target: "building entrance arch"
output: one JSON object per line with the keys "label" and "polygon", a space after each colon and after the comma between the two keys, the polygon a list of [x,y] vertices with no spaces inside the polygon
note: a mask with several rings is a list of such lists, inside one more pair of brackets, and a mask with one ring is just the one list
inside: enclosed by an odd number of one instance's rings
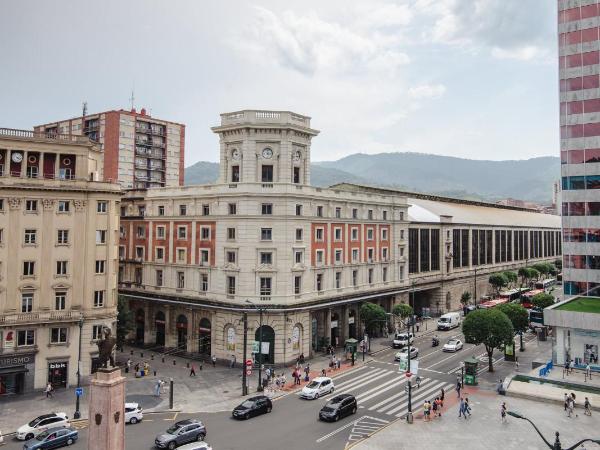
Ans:
{"label": "building entrance arch", "polygon": [[177,334],[177,349],[183,351],[187,351],[188,322],[187,318],[184,314],[180,314],[177,318],[176,324]]}
{"label": "building entrance arch", "polygon": [[165,342],[165,313],[162,311],[158,311],[155,315],[155,321],[156,335],[155,342],[156,346],[163,346],[164,348]]}
{"label": "building entrance arch", "polygon": [[[258,328],[255,333],[255,339],[258,343],[261,338],[261,328],[262,330],[262,346],[263,344],[262,353],[262,364],[274,364],[274,357],[275,335],[273,328],[267,325],[262,325],[264,326]],[[256,358],[258,361],[258,354]]]}
{"label": "building entrance arch", "polygon": [[135,313],[135,342],[138,344],[144,344],[145,322],[145,312],[142,308],[138,308]]}
{"label": "building entrance arch", "polygon": [[199,323],[198,333],[199,347],[199,353],[203,355],[211,355],[211,333],[212,329],[210,320],[207,318],[202,318]]}

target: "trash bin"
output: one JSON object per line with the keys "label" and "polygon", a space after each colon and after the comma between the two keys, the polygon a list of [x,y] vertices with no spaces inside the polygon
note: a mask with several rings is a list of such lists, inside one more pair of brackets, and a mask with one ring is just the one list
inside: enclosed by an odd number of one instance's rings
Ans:
{"label": "trash bin", "polygon": [[465,373],[464,378],[464,383],[467,385],[473,386],[478,384],[477,376],[477,372],[478,366],[479,361],[473,357],[471,357],[464,361],[464,369]]}

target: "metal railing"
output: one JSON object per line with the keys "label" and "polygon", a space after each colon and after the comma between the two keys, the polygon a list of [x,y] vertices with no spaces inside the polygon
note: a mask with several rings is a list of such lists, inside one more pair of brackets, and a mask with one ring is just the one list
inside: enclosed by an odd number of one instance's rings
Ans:
{"label": "metal railing", "polygon": [[71,311],[50,311],[46,312],[19,313],[15,314],[5,314],[0,317],[0,324],[19,324],[43,322],[51,322],[74,321],[79,320],[82,316],[81,312]]}
{"label": "metal railing", "polygon": [[55,132],[42,132],[27,130],[4,128],[0,128],[0,137],[6,137],[26,139],[41,139],[59,142],[65,142],[87,144],[93,143],[95,142],[85,136],[72,135],[53,133]]}

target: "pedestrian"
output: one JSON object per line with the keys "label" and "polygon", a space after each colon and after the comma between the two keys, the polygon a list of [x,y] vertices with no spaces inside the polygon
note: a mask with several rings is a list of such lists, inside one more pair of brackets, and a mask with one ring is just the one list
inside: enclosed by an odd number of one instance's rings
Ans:
{"label": "pedestrian", "polygon": [[46,398],[53,398],[53,388],[51,383],[49,382],[48,381],[46,388],[45,387]]}
{"label": "pedestrian", "polygon": [[233,353],[231,356],[230,363],[230,368],[234,368],[236,363],[236,357]]}
{"label": "pedestrian", "polygon": [[337,358],[337,369],[339,370],[341,367],[341,358]]}
{"label": "pedestrian", "polygon": [[444,400],[445,398],[445,392],[444,388],[441,388],[440,397],[441,406],[443,407]]}
{"label": "pedestrian", "polygon": [[216,363],[217,359],[215,355],[213,355],[212,358],[211,357],[213,367],[216,367]]}
{"label": "pedestrian", "polygon": [[304,369],[305,375],[305,381],[309,381],[310,365],[308,362]]}
{"label": "pedestrian", "polygon": [[[571,401],[570,399],[572,410],[573,411],[575,410],[576,404],[575,400],[576,398],[575,394],[572,392],[570,397]],[[578,415],[576,412],[575,417],[578,417]]]}
{"label": "pedestrian", "polygon": [[460,416],[463,415],[464,415],[464,410],[465,406],[463,398],[461,396],[459,406],[459,413],[458,418],[462,417]]}
{"label": "pedestrian", "polygon": [[420,324],[420,322],[416,322],[416,332],[419,332]]}
{"label": "pedestrian", "polygon": [[438,416],[439,398],[437,398],[432,402],[431,406],[433,411],[433,416],[436,417]]}
{"label": "pedestrian", "polygon": [[415,380],[416,382],[416,387],[419,388],[420,388],[421,381],[421,377],[419,376],[417,376]]}
{"label": "pedestrian", "polygon": [[131,366],[132,362],[131,364],[131,359],[129,358],[127,359],[126,368],[126,373],[129,373]]}
{"label": "pedestrian", "polygon": [[267,368],[265,370],[265,376],[268,382],[269,379],[270,381],[270,370],[271,369]]}
{"label": "pedestrian", "polygon": [[460,381],[457,381],[456,388],[455,388],[457,392],[457,398],[460,398],[461,385]]}
{"label": "pedestrian", "polygon": [[160,379],[157,379],[155,386],[155,395],[156,397],[160,397],[161,381]]}
{"label": "pedestrian", "polygon": [[506,423],[507,422],[506,415],[507,410],[505,402],[503,402],[501,406],[501,419],[502,423]]}
{"label": "pedestrian", "polygon": [[584,414],[588,416],[591,416],[591,405],[589,401],[588,397],[585,397],[584,406]]}
{"label": "pedestrian", "polygon": [[321,372],[321,376],[325,377],[326,375],[326,370],[324,367]]}
{"label": "pedestrian", "polygon": [[429,415],[430,409],[429,411],[430,405],[426,399],[423,405],[423,406],[424,421],[429,421]]}
{"label": "pedestrian", "polygon": [[519,371],[519,366],[518,357],[515,357],[515,365],[516,371]]}
{"label": "pedestrian", "polygon": [[590,362],[588,362],[585,369],[586,377],[587,378],[591,379],[591,367],[589,363]]}
{"label": "pedestrian", "polygon": [[467,417],[467,413],[470,418],[471,414],[471,409],[470,407],[468,398],[465,398],[464,405],[464,410],[463,415],[466,420]]}
{"label": "pedestrian", "polygon": [[195,377],[196,375],[195,366],[192,362],[190,369],[189,377],[190,375],[190,377],[194,376]]}
{"label": "pedestrian", "polygon": [[437,409],[439,418],[440,417],[442,416],[441,408],[442,410],[443,404],[440,398],[438,398],[440,397],[436,398],[436,402],[438,406]]}
{"label": "pedestrian", "polygon": [[567,393],[564,393],[564,411],[566,412],[568,408],[569,404],[569,401]]}
{"label": "pedestrian", "polygon": [[567,417],[572,417],[573,412],[574,408],[573,399],[570,397],[568,397],[567,402]]}

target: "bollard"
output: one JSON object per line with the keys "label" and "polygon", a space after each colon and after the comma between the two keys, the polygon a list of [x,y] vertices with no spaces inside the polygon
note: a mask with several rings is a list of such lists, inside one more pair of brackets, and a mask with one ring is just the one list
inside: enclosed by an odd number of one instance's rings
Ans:
{"label": "bollard", "polygon": [[151,354],[151,360],[154,360],[154,354]]}
{"label": "bollard", "polygon": [[140,356],[143,357],[144,356],[143,352],[140,352]]}
{"label": "bollard", "polygon": [[134,353],[133,349],[132,351],[131,349],[130,354],[133,355]]}
{"label": "bollard", "polygon": [[157,371],[156,370],[152,371],[154,372],[154,376],[158,375],[157,374]]}
{"label": "bollard", "polygon": [[165,361],[165,359],[163,356],[162,358],[162,363],[166,362]]}
{"label": "bollard", "polygon": [[169,409],[173,409],[174,397],[174,387],[173,378],[170,378],[170,383],[169,402]]}
{"label": "bollard", "polygon": [[176,365],[176,360],[173,360],[173,365]]}
{"label": "bollard", "polygon": [[190,367],[190,363],[188,361],[186,364],[186,368],[189,368]]}

